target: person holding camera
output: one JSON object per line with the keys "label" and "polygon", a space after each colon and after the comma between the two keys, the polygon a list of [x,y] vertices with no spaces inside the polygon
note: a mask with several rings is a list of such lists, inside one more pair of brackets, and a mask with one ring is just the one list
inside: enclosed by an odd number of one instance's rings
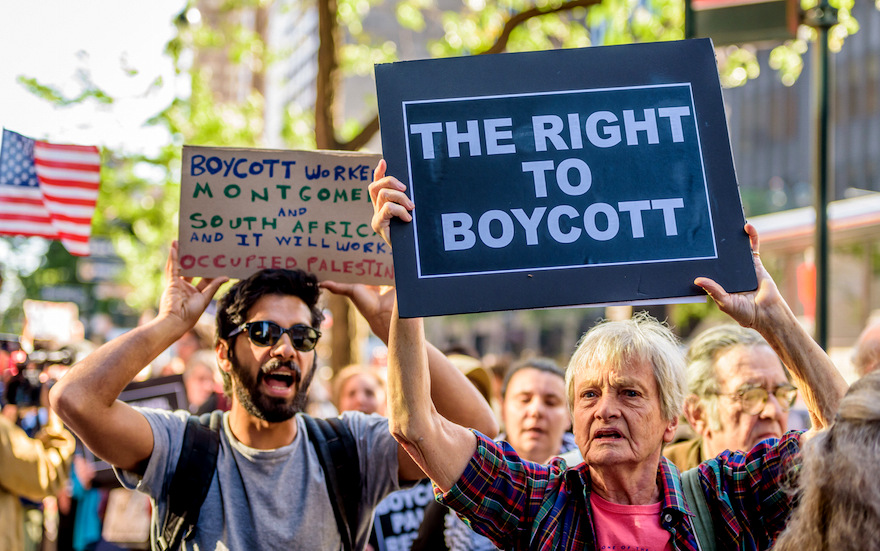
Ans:
{"label": "person holding camera", "polygon": [[37,501],[58,493],[66,482],[75,448],[74,436],[63,427],[57,416],[50,412],[48,423],[32,438],[5,415],[0,415],[0,507],[0,549],[24,549],[24,509],[21,498]]}

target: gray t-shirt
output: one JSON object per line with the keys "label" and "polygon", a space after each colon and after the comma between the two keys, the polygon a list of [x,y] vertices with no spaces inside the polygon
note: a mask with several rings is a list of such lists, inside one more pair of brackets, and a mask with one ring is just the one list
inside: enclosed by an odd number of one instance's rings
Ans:
{"label": "gray t-shirt", "polygon": [[[297,415],[297,435],[291,444],[274,450],[257,450],[244,445],[231,434],[227,413],[223,417],[217,469],[199,516],[194,537],[183,544],[182,549],[203,550],[340,550],[342,545],[319,459],[307,436],[304,421]],[[363,549],[368,542],[374,507],[387,495],[398,488],[397,444],[389,432],[387,418],[347,411],[340,417],[351,431],[357,444],[362,482],[362,494],[355,549]],[[116,474],[123,486],[143,492],[152,498],[154,519],[153,530],[157,529],[155,518],[164,518],[167,502],[166,493],[177,464],[188,412],[137,408],[149,421],[154,435],[154,447],[142,480],[135,473],[117,470]]]}

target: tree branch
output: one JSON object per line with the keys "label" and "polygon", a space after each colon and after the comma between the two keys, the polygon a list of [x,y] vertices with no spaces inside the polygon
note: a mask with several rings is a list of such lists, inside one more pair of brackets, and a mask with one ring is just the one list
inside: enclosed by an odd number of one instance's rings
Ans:
{"label": "tree branch", "polygon": [[347,151],[357,151],[367,144],[379,130],[379,120],[378,115],[374,115],[372,119],[366,124],[360,132],[349,141],[340,145],[340,149]]}
{"label": "tree branch", "polygon": [[511,34],[516,27],[533,18],[554,13],[558,13],[571,10],[577,7],[588,7],[594,5],[600,4],[602,0],[570,0],[555,7],[541,8],[536,6],[513,15],[505,24],[497,40],[489,49],[478,53],[478,55],[500,53],[505,50]]}
{"label": "tree branch", "polygon": [[[508,19],[494,44],[485,51],[477,53],[477,55],[500,53],[505,50],[513,30],[530,19],[550,14],[568,11],[578,7],[587,7],[600,4],[602,0],[569,0],[557,6],[541,8],[536,6],[516,14]],[[366,145],[379,130],[378,114],[370,120],[370,122],[353,139],[345,143],[338,144],[340,149],[344,150],[355,151]]]}

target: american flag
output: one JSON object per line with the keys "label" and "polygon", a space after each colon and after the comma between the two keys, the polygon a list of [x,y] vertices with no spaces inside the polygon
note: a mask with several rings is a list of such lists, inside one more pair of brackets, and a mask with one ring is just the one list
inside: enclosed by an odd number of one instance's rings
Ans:
{"label": "american flag", "polygon": [[92,221],[100,183],[100,154],[96,146],[62,145],[34,140],[4,128],[0,156],[0,235],[37,236],[61,241],[71,255],[88,256]]}

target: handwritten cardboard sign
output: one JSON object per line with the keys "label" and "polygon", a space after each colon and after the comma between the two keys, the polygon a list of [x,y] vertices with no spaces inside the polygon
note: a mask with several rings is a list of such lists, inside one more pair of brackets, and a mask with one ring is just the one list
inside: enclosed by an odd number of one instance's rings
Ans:
{"label": "handwritten cardboard sign", "polygon": [[753,290],[756,284],[728,136],[713,48],[708,39],[687,41],[403,62],[376,66],[383,146],[389,172],[405,183],[416,206],[412,224],[392,223],[400,315],[413,316],[588,304],[669,302],[705,294],[691,282],[698,276],[713,277],[731,291]]}
{"label": "handwritten cardboard sign", "polygon": [[375,284],[392,284],[394,275],[390,249],[370,227],[372,212],[367,186],[372,180],[372,172],[380,155],[329,151],[287,151],[183,146],[179,237],[181,266],[184,275],[191,276],[244,278],[264,268],[302,269],[315,274],[321,280]]}

